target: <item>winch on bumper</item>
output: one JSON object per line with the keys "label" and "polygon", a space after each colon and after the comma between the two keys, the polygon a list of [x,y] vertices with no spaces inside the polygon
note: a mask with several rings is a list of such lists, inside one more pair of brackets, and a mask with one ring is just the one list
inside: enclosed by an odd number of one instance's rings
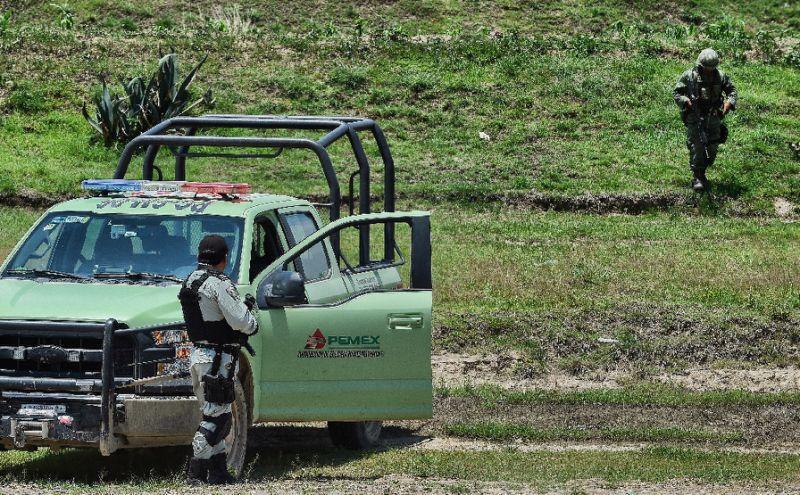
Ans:
{"label": "winch on bumper", "polygon": [[152,332],[181,331],[182,324],[170,324],[129,330],[112,319],[104,323],[21,321],[0,320],[0,444],[7,448],[28,448],[38,446],[78,446],[99,448],[105,456],[121,448],[189,444],[201,417],[189,381],[176,379],[127,387],[132,383],[139,383],[144,374],[155,375],[156,365],[175,358],[175,349],[170,345],[153,345]]}

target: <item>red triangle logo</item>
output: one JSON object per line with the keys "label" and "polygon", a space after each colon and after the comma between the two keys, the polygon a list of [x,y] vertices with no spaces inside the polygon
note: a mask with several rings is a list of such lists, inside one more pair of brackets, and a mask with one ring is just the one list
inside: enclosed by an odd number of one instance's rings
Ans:
{"label": "red triangle logo", "polygon": [[316,330],[307,340],[306,344],[305,349],[311,349],[320,350],[324,348],[327,342],[326,338],[320,329],[316,329]]}

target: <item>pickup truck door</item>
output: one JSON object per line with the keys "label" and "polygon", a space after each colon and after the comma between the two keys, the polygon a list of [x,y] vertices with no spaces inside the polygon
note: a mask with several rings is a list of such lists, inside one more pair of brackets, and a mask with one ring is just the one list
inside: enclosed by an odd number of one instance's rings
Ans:
{"label": "pickup truck door", "polygon": [[[431,339],[432,296],[431,291],[429,215],[425,212],[398,212],[352,216],[331,223],[297,243],[256,279],[262,349],[260,395],[255,416],[258,421],[372,420],[429,418],[432,414]],[[406,260],[387,261],[341,270],[330,246],[330,238],[345,228],[398,222],[411,225],[411,254],[410,287],[404,287],[398,283],[389,289],[380,283],[363,283],[364,280],[390,279],[389,273]],[[277,272],[310,269],[311,278],[304,285],[305,301],[278,308],[267,302]],[[329,269],[328,277],[319,277],[322,260],[310,258],[312,252],[324,257]],[[338,297],[331,299],[332,288],[345,291]]]}

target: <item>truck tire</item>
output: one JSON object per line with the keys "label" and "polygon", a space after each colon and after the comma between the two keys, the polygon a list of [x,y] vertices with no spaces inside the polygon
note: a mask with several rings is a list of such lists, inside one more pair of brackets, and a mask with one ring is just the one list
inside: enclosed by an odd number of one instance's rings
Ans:
{"label": "truck tire", "polygon": [[225,440],[227,445],[227,460],[229,469],[233,472],[236,477],[239,477],[243,471],[247,446],[247,437],[249,425],[248,416],[248,406],[244,389],[239,380],[235,380],[235,400],[232,406],[232,426],[231,431]]}
{"label": "truck tire", "polygon": [[351,450],[364,450],[376,447],[379,443],[382,427],[381,421],[359,421],[357,422],[328,422],[328,428],[331,439],[334,446]]}

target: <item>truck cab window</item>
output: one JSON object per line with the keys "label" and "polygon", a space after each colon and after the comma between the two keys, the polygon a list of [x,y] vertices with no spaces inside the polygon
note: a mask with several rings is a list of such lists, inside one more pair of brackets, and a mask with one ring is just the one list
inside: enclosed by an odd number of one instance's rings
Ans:
{"label": "truck cab window", "polygon": [[[325,248],[324,243],[317,243],[299,257],[296,263],[296,269],[305,276],[306,281],[311,281],[327,277],[330,273],[330,263]],[[318,226],[310,213],[306,212],[298,212],[282,215],[282,221],[287,238],[291,246],[295,245],[318,230]]]}
{"label": "truck cab window", "polygon": [[251,248],[251,259],[249,276],[251,281],[262,271],[280,256],[283,252],[276,228],[272,221],[267,218],[263,217],[255,221],[253,233],[253,242]]}

